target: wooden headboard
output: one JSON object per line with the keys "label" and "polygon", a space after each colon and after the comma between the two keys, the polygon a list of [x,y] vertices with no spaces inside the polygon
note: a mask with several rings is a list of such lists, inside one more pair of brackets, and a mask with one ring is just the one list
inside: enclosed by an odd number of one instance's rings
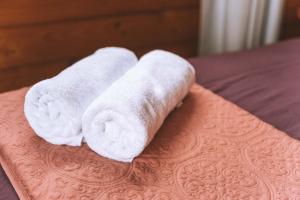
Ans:
{"label": "wooden headboard", "polygon": [[20,0],[0,0],[0,92],[18,88],[24,86],[30,85],[40,80],[54,75],[72,63],[101,47],[108,46],[121,46],[129,48],[140,55],[151,49],[159,48],[173,51],[185,57],[196,55],[199,14],[199,0],[80,0],[32,0],[28,1]]}
{"label": "wooden headboard", "polygon": [[283,16],[281,31],[281,39],[286,39],[290,38],[299,37],[300,35],[300,1],[298,0],[286,0],[285,3],[284,11]]}

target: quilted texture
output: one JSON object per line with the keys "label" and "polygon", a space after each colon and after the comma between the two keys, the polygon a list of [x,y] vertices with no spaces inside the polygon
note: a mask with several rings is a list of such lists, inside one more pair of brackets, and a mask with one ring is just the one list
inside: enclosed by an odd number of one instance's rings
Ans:
{"label": "quilted texture", "polygon": [[0,95],[0,161],[21,199],[45,200],[52,199],[142,199],[150,200],[161,199],[203,199],[207,200],[226,199],[300,199],[300,143],[229,102],[199,86],[195,85],[181,107],[173,112],[168,118],[152,142],[140,156],[134,160],[132,164],[126,164],[106,159],[95,154],[85,146],[79,147],[71,147],[51,145],[36,136],[27,123],[23,114],[23,101],[27,88]]}

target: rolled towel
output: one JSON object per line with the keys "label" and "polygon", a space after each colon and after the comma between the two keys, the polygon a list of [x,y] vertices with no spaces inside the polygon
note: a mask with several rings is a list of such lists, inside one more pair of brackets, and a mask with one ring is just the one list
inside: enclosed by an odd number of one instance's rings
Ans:
{"label": "rolled towel", "polygon": [[113,47],[101,48],[93,54],[79,61],[63,71],[56,76],[50,79],[44,80],[34,85],[26,94],[24,108],[25,115],[29,123],[38,136],[42,137],[47,141],[54,144],[64,144],[74,146],[80,146],[83,138],[81,123],[81,119],[84,112],[93,100],[109,87],[112,83],[118,79],[137,63],[137,58],[134,53],[124,48]]}
{"label": "rolled towel", "polygon": [[122,77],[109,88],[90,105],[84,114],[82,124],[84,137],[89,147],[102,156],[112,159],[125,162],[131,162],[135,157],[139,155],[150,142],[160,127],[167,116],[182,100],[187,94],[195,79],[195,73],[193,67],[184,59],[172,53],[160,50],[155,50],[142,57],[136,66],[131,69]]}

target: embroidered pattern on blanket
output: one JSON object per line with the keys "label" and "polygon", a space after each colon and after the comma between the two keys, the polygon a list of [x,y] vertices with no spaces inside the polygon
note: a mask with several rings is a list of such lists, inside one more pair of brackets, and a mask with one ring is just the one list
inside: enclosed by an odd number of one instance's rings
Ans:
{"label": "embroidered pattern on blanket", "polygon": [[13,184],[19,196],[23,199],[44,200],[51,199],[55,200],[64,199],[140,199],[151,200],[166,199],[170,200],[193,199],[205,200],[228,199],[300,199],[300,143],[229,102],[199,86],[195,84],[181,107],[172,112],[145,151],[130,164],[113,161],[99,156],[84,145],[80,147],[72,147],[52,145],[35,135],[24,118],[23,109],[23,102],[27,88],[0,95],[0,160],[2,165]]}

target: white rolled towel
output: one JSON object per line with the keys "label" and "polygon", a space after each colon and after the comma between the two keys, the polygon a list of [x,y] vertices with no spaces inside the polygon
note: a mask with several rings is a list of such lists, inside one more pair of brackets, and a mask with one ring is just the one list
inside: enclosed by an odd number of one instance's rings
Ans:
{"label": "white rolled towel", "polygon": [[80,146],[83,138],[81,122],[83,113],[93,100],[97,97],[115,81],[121,77],[126,72],[138,62],[137,58],[134,53],[124,48],[113,47],[101,48],[93,54],[79,61],[66,69],[53,78],[41,81],[33,86],[26,94],[24,108],[25,115],[30,125],[38,136],[53,144],[64,144],[74,146]]}
{"label": "white rolled towel", "polygon": [[85,140],[90,148],[100,155],[112,159],[125,162],[131,162],[135,157],[139,155],[150,142],[164,121],[167,116],[182,100],[187,94],[195,79],[195,72],[193,67],[184,59],[172,53],[160,50],[155,50],[143,56],[135,67],[131,68],[126,74],[113,84],[89,106],[83,116],[83,132]]}

